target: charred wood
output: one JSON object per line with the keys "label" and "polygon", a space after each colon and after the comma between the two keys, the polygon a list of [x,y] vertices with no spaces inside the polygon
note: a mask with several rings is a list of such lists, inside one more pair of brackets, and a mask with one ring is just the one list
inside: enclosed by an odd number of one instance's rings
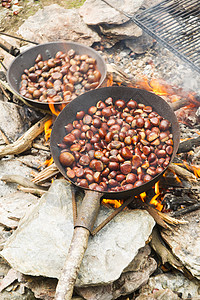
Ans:
{"label": "charred wood", "polygon": [[168,168],[170,170],[182,178],[186,179],[187,180],[191,183],[197,183],[197,179],[195,175],[189,171],[173,163],[171,163]]}
{"label": "charred wood", "polygon": [[190,151],[194,146],[198,146],[196,147],[200,146],[200,136],[196,137],[198,138],[192,138],[185,141],[181,143],[180,143],[177,153],[182,153]]}
{"label": "charred wood", "polygon": [[198,201],[197,199],[193,199],[189,197],[190,196],[184,194],[184,192],[183,191],[182,196],[177,197],[179,196],[174,195],[171,193],[166,193],[164,197],[162,202],[163,202],[166,207],[166,209],[173,209],[171,210],[176,211],[182,206],[190,206],[195,204],[199,202]]}
{"label": "charred wood", "polygon": [[178,100],[170,104],[170,105],[174,111],[175,111],[187,105],[188,105],[188,99],[181,99],[179,100]]}
{"label": "charred wood", "polygon": [[180,216],[196,210],[200,209],[200,202],[199,202],[195,204],[185,208],[179,210],[172,213],[171,215],[174,217]]}

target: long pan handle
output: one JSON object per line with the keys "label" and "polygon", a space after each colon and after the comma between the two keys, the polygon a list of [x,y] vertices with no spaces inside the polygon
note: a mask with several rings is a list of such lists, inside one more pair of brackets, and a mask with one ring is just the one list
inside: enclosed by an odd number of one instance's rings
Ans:
{"label": "long pan handle", "polygon": [[89,236],[99,211],[100,205],[100,199],[103,194],[98,192],[87,190],[85,196],[81,205],[80,211],[78,214],[77,220],[74,231],[71,243],[65,263],[59,280],[56,289],[55,300],[71,300],[75,283],[86,249],[87,249]]}
{"label": "long pan handle", "polygon": [[8,36],[9,37],[20,40],[21,41],[23,41],[34,44],[35,45],[40,45],[38,44],[40,43],[29,40],[16,36],[14,36],[10,34],[3,32],[0,31],[0,35]]}
{"label": "long pan handle", "polygon": [[16,47],[13,46],[6,41],[0,37],[0,46],[3,50],[7,52],[11,55],[16,57],[17,56],[20,54],[20,50]]}

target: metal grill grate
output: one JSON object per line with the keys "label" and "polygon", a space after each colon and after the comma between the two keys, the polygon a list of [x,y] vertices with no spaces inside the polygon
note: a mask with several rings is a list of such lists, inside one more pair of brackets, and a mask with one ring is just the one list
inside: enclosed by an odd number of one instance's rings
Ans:
{"label": "metal grill grate", "polygon": [[135,23],[156,40],[161,43],[172,52],[179,57],[193,68],[200,73],[200,5],[199,0],[166,0],[150,8],[145,10],[141,13],[137,14],[133,19]]}

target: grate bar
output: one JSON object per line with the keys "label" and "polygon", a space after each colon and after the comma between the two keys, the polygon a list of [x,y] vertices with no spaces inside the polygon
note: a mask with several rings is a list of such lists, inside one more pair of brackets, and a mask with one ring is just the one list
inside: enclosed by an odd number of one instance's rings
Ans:
{"label": "grate bar", "polygon": [[[161,4],[162,4],[167,1],[163,1],[163,2],[157,5],[153,8],[149,9],[149,12],[154,13],[154,14],[159,16],[159,18],[161,13],[161,16],[165,14],[166,12],[167,11],[169,13],[173,13],[173,8],[174,8],[178,5],[176,4],[170,4],[172,5],[167,7],[168,9],[166,10],[165,6],[164,9]],[[184,17],[188,15],[189,14],[186,10],[186,12],[183,12],[179,11],[181,12],[176,12],[176,15],[177,17],[180,16]],[[193,9],[193,14],[199,13],[194,10]],[[141,20],[144,20],[145,18],[146,17],[141,17]],[[191,0],[188,1],[191,3]],[[192,14],[191,11],[190,14]]]}
{"label": "grate bar", "polygon": [[200,73],[200,62],[199,58],[200,54],[200,5],[198,0],[184,0],[180,1],[176,0],[165,0],[151,8],[145,10],[138,14],[133,18],[134,22],[151,36],[188,64],[194,69]]}

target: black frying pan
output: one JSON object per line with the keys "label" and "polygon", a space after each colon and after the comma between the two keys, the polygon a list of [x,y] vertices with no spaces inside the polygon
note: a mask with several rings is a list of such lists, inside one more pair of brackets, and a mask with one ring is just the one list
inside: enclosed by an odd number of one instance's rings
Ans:
{"label": "black frying pan", "polygon": [[[62,41],[64,42],[51,42],[34,46],[25,51],[21,53],[16,57],[8,68],[7,77],[8,82],[12,89],[21,97],[22,97],[19,92],[21,77],[25,69],[28,69],[35,64],[35,60],[38,54],[42,54],[43,60],[49,59],[55,56],[58,51],[63,51],[64,53],[71,49],[75,50],[76,54],[86,54],[93,58],[95,58],[97,62],[97,69],[101,72],[101,77],[99,85],[97,88],[102,84],[106,76],[106,64],[102,56],[96,51],[92,48],[78,43],[72,42],[68,42]],[[26,101],[29,104],[44,110],[48,110],[48,103],[43,103],[23,97]],[[56,105],[60,105],[57,102]]]}
{"label": "black frying pan", "polygon": [[[76,116],[77,111],[83,110],[87,111],[90,106],[94,105],[101,100],[103,101],[109,97],[112,97],[114,101],[118,99],[122,99],[126,101],[132,99],[139,103],[152,106],[153,110],[171,122],[172,126],[173,142],[174,142],[173,149],[173,153],[170,160],[172,161],[178,149],[180,137],[179,127],[178,122],[174,113],[170,106],[160,97],[150,92],[143,90],[134,88],[122,87],[109,87],[105,88],[101,88],[82,94],[67,105],[58,116],[53,126],[50,143],[51,151],[54,161],[59,170],[66,179],[70,180],[66,175],[65,169],[64,169],[59,160],[60,150],[57,144],[61,143],[66,134],[65,127],[67,124],[73,122]],[[116,192],[109,192],[101,193],[87,189],[85,195],[75,226],[74,234],[68,258],[66,264],[66,269],[69,269],[69,265],[72,266],[72,262],[70,261],[73,257],[74,245],[79,233],[85,230],[85,239],[83,239],[83,245],[85,245],[82,249],[81,259],[73,263],[78,265],[75,274],[73,268],[70,270],[69,281],[69,283],[78,271],[86,248],[85,240],[88,239],[87,230],[92,231],[91,230],[96,218],[100,204],[100,198],[103,197],[118,199],[124,199],[130,196],[137,195],[151,188],[160,178],[166,170],[159,174],[150,181],[138,187],[126,191]],[[58,297],[60,293],[60,289],[63,276],[62,275],[57,288],[57,299],[63,299]],[[65,294],[73,292],[66,286]]]}

